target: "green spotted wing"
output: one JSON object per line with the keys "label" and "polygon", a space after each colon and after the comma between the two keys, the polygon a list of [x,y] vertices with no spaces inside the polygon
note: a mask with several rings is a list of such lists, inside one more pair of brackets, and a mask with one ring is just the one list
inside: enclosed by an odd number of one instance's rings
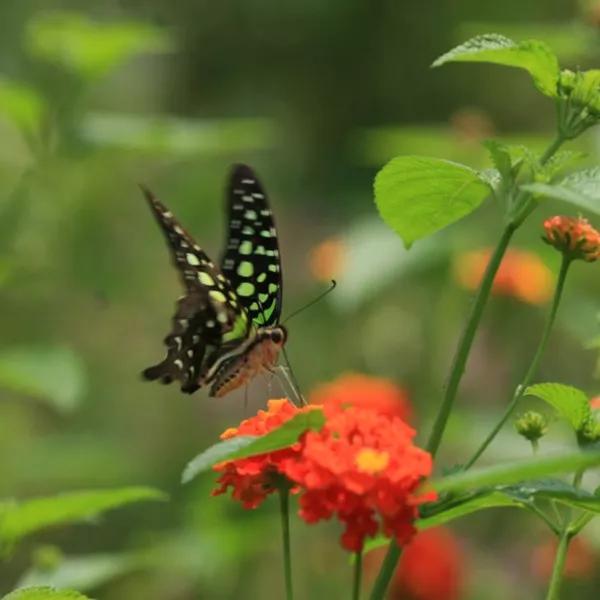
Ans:
{"label": "green spotted wing", "polygon": [[225,275],[218,270],[208,256],[178,222],[170,211],[147,189],[142,188],[151,209],[165,237],[174,263],[185,289],[185,294],[178,300],[171,331],[164,340],[168,352],[163,361],[146,369],[143,374],[146,379],[169,383],[175,380],[180,380],[182,391],[192,393],[206,383],[205,376],[214,362],[222,353],[224,348],[243,340],[248,336],[252,326],[247,312]]}
{"label": "green spotted wing", "polygon": [[282,306],[282,275],[277,234],[272,214],[265,191],[253,170],[246,165],[238,164],[233,167],[227,192],[228,202],[228,226],[226,247],[221,263],[221,269],[256,326],[272,326],[279,322]]}

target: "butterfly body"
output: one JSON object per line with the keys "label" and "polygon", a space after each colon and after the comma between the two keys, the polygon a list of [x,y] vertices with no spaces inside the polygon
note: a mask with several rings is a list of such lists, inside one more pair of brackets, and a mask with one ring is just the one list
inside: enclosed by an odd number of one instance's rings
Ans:
{"label": "butterfly body", "polygon": [[228,189],[229,226],[226,249],[219,269],[183,228],[168,209],[148,189],[142,188],[151,209],[165,237],[186,293],[178,300],[171,331],[164,340],[167,350],[166,359],[142,372],[146,379],[169,383],[180,380],[182,392],[191,393],[203,387],[209,387],[211,396],[219,397],[247,383],[259,373],[272,370],[288,335],[279,322],[281,307],[281,271],[276,231],[265,193],[252,170],[243,164],[233,168]]}

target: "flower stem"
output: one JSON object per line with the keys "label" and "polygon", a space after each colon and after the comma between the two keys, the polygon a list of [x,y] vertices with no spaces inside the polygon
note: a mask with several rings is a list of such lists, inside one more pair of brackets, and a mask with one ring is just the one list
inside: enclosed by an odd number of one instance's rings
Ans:
{"label": "flower stem", "polygon": [[[529,211],[518,220],[511,220],[506,224],[492,256],[487,266],[453,359],[450,373],[442,402],[432,429],[427,445],[427,449],[434,458],[439,448],[451,412],[470,351],[484,308],[490,293],[495,276],[514,233],[529,213]],[[389,545],[387,553],[371,594],[370,600],[382,600],[384,596],[401,554],[401,550],[393,539]],[[566,139],[560,132],[546,150],[540,159],[542,165],[546,163],[555,153]],[[522,191],[523,197],[527,196]]]}
{"label": "flower stem", "polygon": [[455,400],[459,384],[465,369],[466,362],[486,303],[490,293],[495,276],[505,252],[516,229],[514,225],[510,223],[505,226],[500,239],[488,264],[457,348],[452,365],[441,406],[438,413],[426,448],[434,458],[438,450]]}
{"label": "flower stem", "polygon": [[390,543],[383,563],[376,580],[370,596],[370,600],[382,600],[384,597],[395,570],[402,551],[395,540],[394,538]]}
{"label": "flower stem", "polygon": [[292,569],[290,545],[289,512],[289,490],[279,490],[280,504],[280,509],[282,533],[282,539],[284,566],[284,571],[286,594],[286,600],[293,600],[292,575]]}
{"label": "flower stem", "polygon": [[565,527],[559,539],[559,543],[555,558],[550,582],[546,598],[546,600],[560,600],[560,589],[565,562],[570,541],[572,536],[567,527]]}
{"label": "flower stem", "polygon": [[510,402],[505,411],[500,419],[471,458],[465,465],[464,469],[466,470],[473,466],[494,439],[509,418],[518,403],[525,393],[526,390],[535,375],[542,357],[545,351],[550,334],[552,328],[555,320],[558,308],[562,295],[571,259],[563,254],[561,266],[550,312],[544,328],[540,342],[530,365],[522,381],[517,387]]}
{"label": "flower stem", "polygon": [[362,549],[355,553],[354,567],[353,582],[353,587],[352,600],[359,600],[360,598],[361,587],[362,569]]}

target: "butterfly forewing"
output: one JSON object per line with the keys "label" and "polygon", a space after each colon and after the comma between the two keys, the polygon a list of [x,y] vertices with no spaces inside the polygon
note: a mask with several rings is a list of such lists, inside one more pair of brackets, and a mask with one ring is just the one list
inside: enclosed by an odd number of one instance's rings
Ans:
{"label": "butterfly forewing", "polygon": [[254,323],[259,326],[270,326],[279,323],[282,305],[282,278],[277,234],[271,210],[264,190],[254,172],[247,165],[235,165],[231,174],[228,190],[228,223],[227,244],[220,268]]}
{"label": "butterfly forewing", "polygon": [[251,324],[247,312],[224,275],[218,272],[211,260],[174,218],[171,212],[146,189],[142,188],[152,211],[164,234],[174,262],[187,293],[178,301],[171,332],[165,339],[168,354],[162,362],[143,371],[147,379],[160,379],[167,384],[176,379],[181,381],[183,391],[192,392],[198,388],[203,376],[210,365],[209,360],[221,346],[238,338],[246,338]]}

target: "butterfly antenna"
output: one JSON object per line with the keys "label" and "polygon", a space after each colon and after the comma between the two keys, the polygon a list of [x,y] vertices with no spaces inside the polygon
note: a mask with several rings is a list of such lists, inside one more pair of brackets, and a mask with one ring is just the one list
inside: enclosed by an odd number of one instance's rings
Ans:
{"label": "butterfly antenna", "polygon": [[336,280],[331,280],[331,283],[328,289],[327,289],[320,294],[314,299],[307,304],[294,311],[289,315],[286,318],[283,322],[283,324],[287,323],[290,319],[307,309],[316,304],[336,288],[337,284]]}
{"label": "butterfly antenna", "polygon": [[291,388],[297,396],[302,406],[306,406],[307,402],[302,393],[296,377],[291,366],[285,347],[282,347],[282,353],[287,367],[282,367],[281,369],[287,381]]}

